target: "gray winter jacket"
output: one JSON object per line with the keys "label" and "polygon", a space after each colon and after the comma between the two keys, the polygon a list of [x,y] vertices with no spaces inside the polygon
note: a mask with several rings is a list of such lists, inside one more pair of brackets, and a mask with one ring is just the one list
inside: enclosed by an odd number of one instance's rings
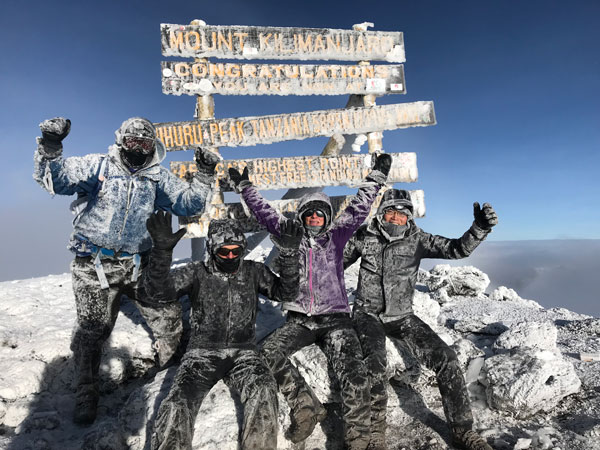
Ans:
{"label": "gray winter jacket", "polygon": [[[328,196],[320,192],[303,196],[298,208],[298,218],[310,202],[325,202],[329,208],[324,232],[313,238],[305,233],[300,246],[300,285],[297,298],[292,302],[285,303],[283,308],[309,315],[315,315],[350,312],[345,286],[343,268],[343,253],[344,247],[352,235],[368,215],[381,185],[373,183],[372,185],[360,189],[355,197],[341,214],[334,221],[332,218],[333,210]],[[241,192],[244,200],[259,222],[274,236],[279,236],[279,226],[281,215],[262,197],[254,186],[248,186]],[[385,177],[379,172],[372,172],[369,178],[385,183]]]}
{"label": "gray winter jacket", "polygon": [[[344,268],[348,267],[361,257],[359,276],[355,304],[367,312],[377,315],[384,319],[400,318],[413,313],[412,301],[421,259],[427,258],[460,259],[468,256],[485,238],[490,232],[478,227],[475,223],[458,239],[452,239],[424,232],[412,220],[408,220],[409,227],[403,238],[391,238],[383,233],[376,216],[368,225],[362,226],[347,244],[344,253]],[[385,209],[380,206],[378,215]]]}
{"label": "gray winter jacket", "polygon": [[[146,219],[156,210],[164,210],[179,216],[192,216],[202,212],[206,203],[210,200],[212,179],[198,174],[189,182],[178,178],[160,165],[166,154],[165,146],[157,139],[157,148],[152,161],[144,168],[132,174],[122,162],[117,145],[112,145],[109,149],[108,155],[92,154],[81,157],[58,158],[48,159],[36,150],[34,157],[34,179],[51,194],[70,195],[89,195],[97,187],[99,176],[106,176],[100,191],[74,225],[70,248],[78,244],[76,236],[80,236],[99,247],[131,253],[143,253],[151,248],[151,240],[146,228]],[[102,160],[107,158],[105,173],[100,174]]]}
{"label": "gray winter jacket", "polygon": [[[242,260],[236,273],[229,275],[217,269],[213,259],[209,258],[207,262],[193,262],[170,271],[172,251],[153,248],[150,254],[149,263],[143,277],[143,285],[149,300],[156,303],[166,303],[185,295],[189,295],[192,309],[191,315],[192,335],[188,348],[255,348],[255,324],[259,294],[276,301],[289,301],[296,297],[298,289],[298,250],[285,249],[281,251],[280,277],[276,275],[262,263],[250,260]],[[242,233],[240,239],[245,240]]]}

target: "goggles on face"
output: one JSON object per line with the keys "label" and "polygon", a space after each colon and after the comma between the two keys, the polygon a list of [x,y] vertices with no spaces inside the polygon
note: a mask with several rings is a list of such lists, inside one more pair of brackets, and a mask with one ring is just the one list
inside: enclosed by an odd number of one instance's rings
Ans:
{"label": "goggles on face", "polygon": [[302,213],[302,219],[313,216],[314,213],[318,218],[323,218],[325,217],[325,213],[322,210],[318,209],[308,209]]}
{"label": "goggles on face", "polygon": [[238,257],[242,254],[243,250],[243,248],[239,246],[234,248],[229,248],[221,247],[216,250],[216,254],[223,257],[227,257],[230,253],[232,253],[234,257]]}
{"label": "goggles on face", "polygon": [[398,209],[394,207],[389,207],[391,208],[386,208],[384,211],[384,215],[392,216],[396,216],[396,215],[400,216],[404,216],[408,217],[408,216],[405,211]]}
{"label": "goggles on face", "polygon": [[150,154],[154,150],[155,144],[154,139],[142,137],[130,136],[124,136],[122,140],[122,147],[130,151],[137,150],[145,154]]}

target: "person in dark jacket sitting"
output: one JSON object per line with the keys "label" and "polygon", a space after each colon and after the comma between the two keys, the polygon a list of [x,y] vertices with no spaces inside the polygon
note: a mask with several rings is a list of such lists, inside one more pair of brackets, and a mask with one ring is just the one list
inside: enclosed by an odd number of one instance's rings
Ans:
{"label": "person in dark jacket sitting", "polygon": [[[288,311],[286,323],[263,341],[262,351],[292,412],[292,424],[289,437],[293,442],[299,442],[309,436],[317,422],[324,417],[325,412],[296,369],[287,358],[297,351],[315,342],[324,352],[340,384],[344,425],[344,440],[347,448],[359,450],[365,449],[369,441],[369,386],[359,341],[353,328],[343,274],[343,250],[346,243],[368,215],[379,190],[385,183],[392,159],[390,155],[382,154],[377,156],[373,169],[367,177],[368,185],[359,189],[358,194],[336,218],[328,196],[320,192],[304,196],[300,201],[297,218],[304,228],[304,233],[300,247],[300,285],[297,297],[282,305]],[[231,179],[260,224],[270,232],[276,241],[281,232],[280,225],[282,216],[270,206],[250,182],[246,167],[242,175],[233,167],[229,172]]]}
{"label": "person in dark jacket sitting", "polygon": [[206,260],[191,263],[171,271],[172,250],[185,231],[171,232],[171,215],[159,212],[148,219],[147,226],[153,242],[147,269],[144,273],[143,286],[149,300],[161,304],[188,294],[191,302],[191,338],[176,374],[169,394],[161,403],[154,426],[151,448],[165,450],[191,449],[195,420],[204,397],[220,379],[240,393],[244,411],[240,445],[242,449],[277,449],[277,384],[269,369],[258,354],[255,342],[255,325],[259,294],[276,301],[290,301],[296,297],[298,289],[298,248],[302,234],[301,228],[289,220],[281,225],[281,268],[279,277],[262,263],[243,259],[247,245],[245,237],[237,221],[229,219],[211,221],[208,230]]}
{"label": "person in dark jacket sitting", "polygon": [[362,226],[348,243],[344,252],[344,267],[348,267],[361,258],[359,277],[354,308],[354,321],[364,353],[371,384],[371,438],[370,449],[386,449],[385,439],[386,423],[387,385],[385,374],[387,362],[385,342],[387,336],[401,340],[419,361],[435,371],[447,420],[451,428],[453,444],[461,448],[475,450],[491,450],[490,446],[473,430],[473,419],[464,379],[454,351],[426,324],[413,313],[412,302],[420,261],[424,258],[458,259],[467,257],[486,237],[498,221],[496,213],[487,202],[481,208],[478,203],[474,204],[474,224],[458,239],[451,239],[441,236],[432,235],[420,229],[413,221],[413,206],[408,191],[391,189],[384,193],[376,217],[367,225]]}

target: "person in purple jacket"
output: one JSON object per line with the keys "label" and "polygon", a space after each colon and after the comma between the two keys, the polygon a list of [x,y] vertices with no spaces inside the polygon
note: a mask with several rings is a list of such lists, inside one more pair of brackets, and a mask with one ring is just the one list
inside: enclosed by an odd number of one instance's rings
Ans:
{"label": "person in purple jacket", "polygon": [[[300,279],[299,294],[293,302],[283,303],[283,308],[288,311],[286,323],[263,342],[262,353],[291,409],[292,423],[287,437],[294,442],[300,442],[311,434],[317,422],[324,418],[326,412],[297,370],[287,358],[299,349],[315,343],[322,349],[340,384],[344,425],[344,441],[347,449],[367,449],[370,437],[370,395],[368,378],[359,341],[353,326],[344,282],[343,253],[346,244],[368,215],[378,192],[385,183],[391,166],[391,155],[380,154],[366,180],[372,183],[360,189],[355,197],[338,217],[334,219],[334,212],[329,197],[321,192],[306,195],[300,201],[296,218],[304,225],[304,235],[299,248],[300,259],[299,264]],[[284,217],[273,208],[259,193],[249,180],[247,168],[241,174],[232,167],[229,171],[230,178],[259,223],[271,233],[276,244]]]}

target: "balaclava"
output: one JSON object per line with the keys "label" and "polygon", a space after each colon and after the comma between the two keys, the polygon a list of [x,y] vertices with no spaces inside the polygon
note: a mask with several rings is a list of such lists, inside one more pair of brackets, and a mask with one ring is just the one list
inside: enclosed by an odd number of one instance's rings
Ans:
{"label": "balaclava", "polygon": [[[332,211],[331,206],[327,202],[320,200],[312,200],[302,205],[298,212],[300,219],[305,230],[308,235],[313,237],[317,236],[323,232],[328,229],[330,222],[331,224]],[[324,225],[320,226],[316,226],[306,225],[304,220],[302,216],[308,210],[319,210],[323,212],[325,216]]]}
{"label": "balaclava", "polygon": [[[238,221],[231,219],[215,219],[210,222],[207,237],[207,250],[211,259],[213,260],[217,269],[225,273],[231,274],[237,271],[244,256],[247,246],[247,242],[243,232],[239,226]],[[243,251],[237,258],[228,259],[219,257],[216,253],[217,250],[226,245],[239,245]]]}
{"label": "balaclava", "polygon": [[149,120],[139,117],[133,117],[124,121],[119,129],[115,132],[116,138],[116,143],[119,149],[122,162],[128,167],[132,173],[147,166],[153,158],[156,148],[156,132],[154,126]]}

